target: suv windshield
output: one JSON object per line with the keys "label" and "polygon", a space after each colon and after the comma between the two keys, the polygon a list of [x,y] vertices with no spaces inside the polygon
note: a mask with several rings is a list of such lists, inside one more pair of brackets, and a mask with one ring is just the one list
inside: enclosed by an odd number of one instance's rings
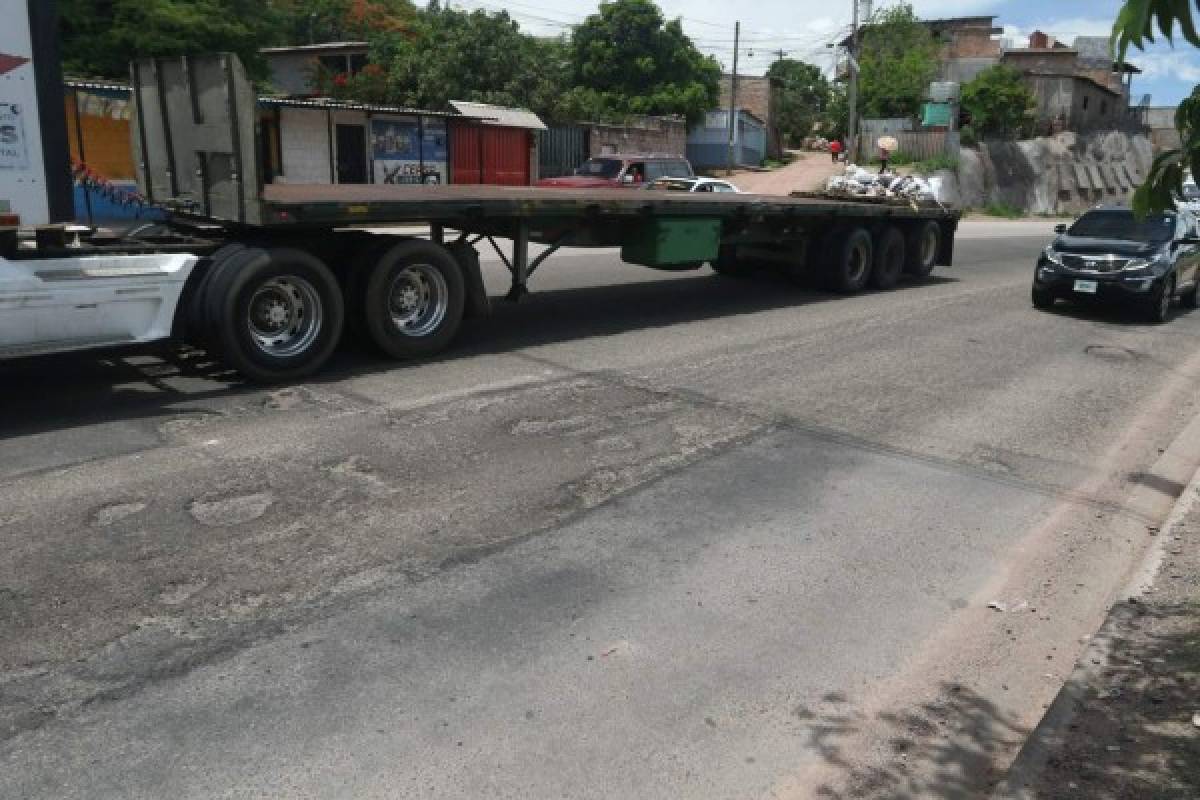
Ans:
{"label": "suv windshield", "polygon": [[622,161],[615,159],[595,158],[589,160],[575,170],[576,175],[610,179],[616,178],[622,168]]}
{"label": "suv windshield", "polygon": [[1068,230],[1070,236],[1145,242],[1166,242],[1173,238],[1175,223],[1172,216],[1165,214],[1151,215],[1139,222],[1130,211],[1098,211],[1088,213],[1079,218]]}

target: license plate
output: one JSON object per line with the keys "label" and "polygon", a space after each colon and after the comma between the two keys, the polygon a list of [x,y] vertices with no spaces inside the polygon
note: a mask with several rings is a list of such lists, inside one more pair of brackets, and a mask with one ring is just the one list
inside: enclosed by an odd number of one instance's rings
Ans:
{"label": "license plate", "polygon": [[1075,280],[1074,285],[1074,291],[1076,292],[1093,294],[1097,293],[1098,287],[1098,282],[1091,280]]}

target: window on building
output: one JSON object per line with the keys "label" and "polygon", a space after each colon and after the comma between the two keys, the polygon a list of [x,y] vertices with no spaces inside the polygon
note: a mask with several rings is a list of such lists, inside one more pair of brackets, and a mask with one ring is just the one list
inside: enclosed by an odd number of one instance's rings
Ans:
{"label": "window on building", "polygon": [[356,75],[362,71],[366,66],[368,62],[368,58],[367,54],[353,54],[349,56],[349,74]]}
{"label": "window on building", "polygon": [[1083,98],[1082,107],[1085,112],[1089,106],[1089,102],[1090,98],[1086,95]]}
{"label": "window on building", "polygon": [[1102,100],[1100,106],[1100,115],[1106,115],[1108,110],[1107,101]]}

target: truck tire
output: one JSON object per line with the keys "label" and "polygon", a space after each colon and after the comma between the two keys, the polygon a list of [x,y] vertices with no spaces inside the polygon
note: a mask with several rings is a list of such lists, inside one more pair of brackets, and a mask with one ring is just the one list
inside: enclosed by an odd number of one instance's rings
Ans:
{"label": "truck tire", "polygon": [[345,327],[348,339],[355,346],[366,347],[372,345],[372,338],[367,326],[364,310],[367,283],[374,267],[379,261],[397,242],[397,238],[381,236],[353,255],[350,268],[344,279],[344,300],[347,311]]}
{"label": "truck tire", "polygon": [[257,383],[293,381],[319,370],[336,348],[342,332],[344,318],[343,297],[335,277],[324,263],[308,252],[290,248],[249,248],[215,266],[206,291],[208,324],[217,355],[245,377]]}
{"label": "truck tire", "polygon": [[743,278],[749,276],[752,271],[752,266],[737,259],[736,246],[722,245],[719,249],[718,258],[710,262],[710,266],[718,274],[725,277]]}
{"label": "truck tire", "polygon": [[208,289],[214,274],[224,262],[235,257],[246,250],[245,246],[239,243],[231,243],[223,246],[208,257],[202,265],[203,272],[188,296],[185,321],[185,340],[194,346],[207,351],[214,349],[211,330],[206,311]]}
{"label": "truck tire", "polygon": [[822,268],[823,282],[826,289],[845,294],[852,294],[858,292],[865,286],[871,275],[873,259],[873,245],[872,238],[868,231],[860,227],[835,230],[826,237]]}
{"label": "truck tire", "polygon": [[891,289],[897,284],[904,270],[906,258],[906,245],[904,235],[895,226],[889,226],[883,230],[875,245],[874,262],[870,280],[871,285],[879,289]]}
{"label": "truck tire", "polygon": [[444,349],[458,332],[464,314],[465,298],[465,282],[459,263],[444,246],[424,240],[410,240],[397,245],[385,252],[371,270],[366,282],[362,311],[371,340],[386,354],[397,359],[403,359],[431,355]]}
{"label": "truck tire", "polygon": [[918,278],[927,277],[936,266],[941,249],[942,233],[940,225],[933,220],[926,220],[911,226],[906,235],[906,246],[905,273]]}

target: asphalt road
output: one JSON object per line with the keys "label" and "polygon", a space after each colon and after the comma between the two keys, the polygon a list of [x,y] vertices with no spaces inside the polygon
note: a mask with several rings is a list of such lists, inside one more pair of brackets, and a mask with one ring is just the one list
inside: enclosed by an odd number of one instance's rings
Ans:
{"label": "asphalt road", "polygon": [[[738,282],[705,272],[666,274],[622,264],[613,253],[567,253],[546,263],[528,300],[471,323],[453,351],[432,362],[398,366],[349,349],[317,381],[273,391],[240,385],[197,354],[61,358],[0,365],[0,797],[383,797],[542,798],[977,797],[995,781],[1062,682],[1182,487],[1155,471],[1160,454],[1198,411],[1200,312],[1154,328],[1107,310],[1032,311],[1027,295],[1032,263],[1049,226],[967,222],[953,268],[890,292],[838,298],[768,278]],[[1127,498],[1150,487],[1161,502],[1131,506]],[[492,293],[503,291],[498,263],[487,262]]]}

